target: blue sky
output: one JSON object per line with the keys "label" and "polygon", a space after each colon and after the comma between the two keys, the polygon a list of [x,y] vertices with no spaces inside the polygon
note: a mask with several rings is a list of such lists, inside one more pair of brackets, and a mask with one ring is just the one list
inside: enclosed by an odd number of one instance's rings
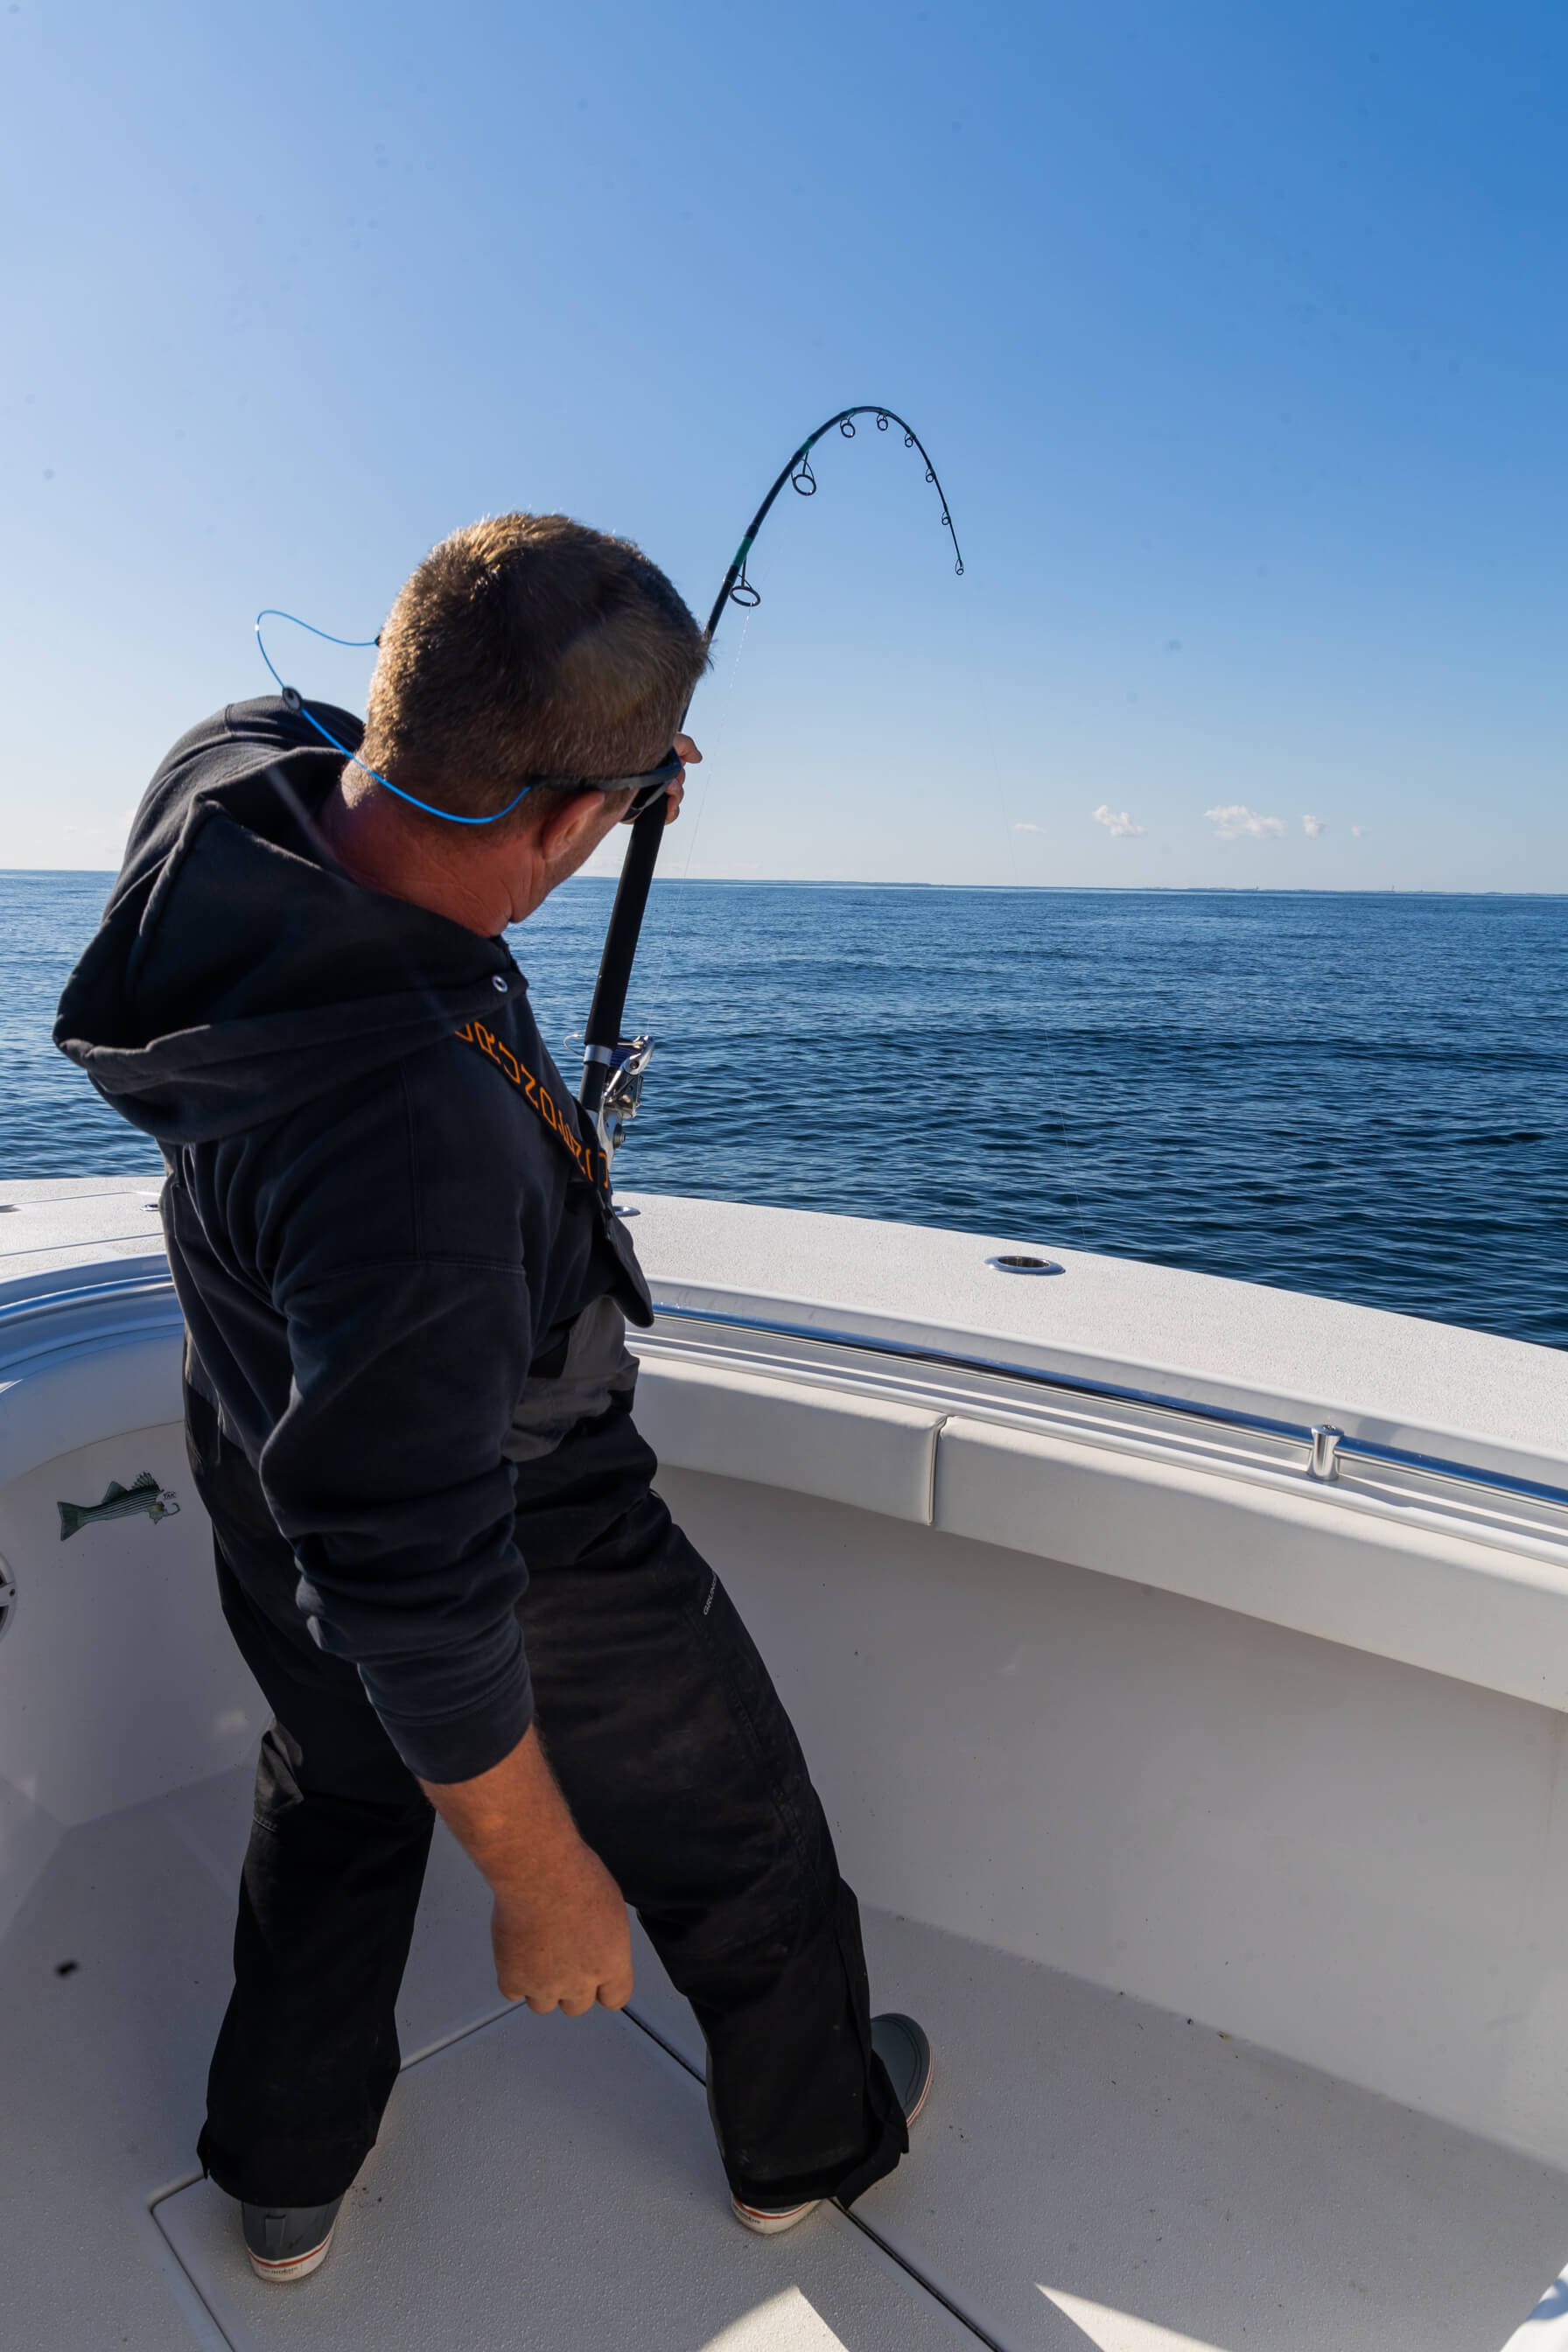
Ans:
{"label": "blue sky", "polygon": [[[6,331],[0,341],[1,638],[8,677],[0,866],[110,865],[157,757],[195,716],[264,688],[249,624],[264,603],[366,636],[426,547],[481,511],[559,508],[637,538],[703,611],[754,500],[802,433],[845,402],[885,399],[911,418],[942,469],[969,568],[957,582],[922,469],[891,434],[823,447],[815,501],[784,497],[752,565],[763,604],[726,617],[691,725],[710,755],[671,871],[892,879],[1568,890],[1565,433],[1568,17],[1558,0],[1496,5],[215,5],[0,0]],[[297,639],[278,658],[301,688],[359,700],[363,662]]]}

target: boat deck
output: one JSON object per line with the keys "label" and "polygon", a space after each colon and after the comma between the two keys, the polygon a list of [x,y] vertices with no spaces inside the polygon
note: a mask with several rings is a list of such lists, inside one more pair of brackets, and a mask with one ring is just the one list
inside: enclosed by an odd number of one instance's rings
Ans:
{"label": "boat deck", "polygon": [[[987,1289],[983,1241],[716,1204],[644,1201],[638,1237],[673,1309],[645,1369],[671,1501],[742,1601],[806,1739],[855,1880],[896,1908],[865,1915],[877,2003],[918,2014],[933,2035],[938,2079],[909,2162],[856,2207],[760,2242],[733,2224],[708,2126],[694,2021],[644,1948],[631,2015],[541,2021],[498,2000],[479,1878],[440,1833],[401,2008],[406,2073],[322,2273],[290,2290],[252,2279],[231,2204],[194,2171],[204,2074],[228,1987],[232,1920],[259,1703],[221,1630],[195,1498],[167,1528],[125,1520],[60,1554],[57,1507],[147,1468],[180,1486],[179,1332],[144,1180],[9,1187],[0,1248],[10,1333],[0,1439],[0,1535],[20,1593],[0,1708],[0,2347],[10,2352],[916,2352],[951,2343],[1048,2352],[1568,2352],[1568,2142],[1562,2130],[1563,1803],[1559,1619],[1568,1571],[1536,1538],[1384,1528],[1374,1558],[1372,1501],[1297,1478],[1288,1507],[1310,1525],[1287,1592],[1278,1465],[1206,1486],[1204,1465],[1161,1470],[1155,1515],[1125,1532],[1152,1486],[1137,1445],[999,1429],[994,1400],[885,1397],[886,1375],[760,1350],[759,1331],[816,1318],[1232,1406],[1310,1420],[1563,1485],[1563,1358],[1334,1305],[1074,1255],[1069,1282]],[[1023,1518],[996,1517],[1007,1449],[1029,1454]],[[1093,1471],[1081,1546],[1068,1504]],[[704,1317],[739,1316],[723,1360]],[[1269,2050],[1215,2031],[1244,2021]]]}
{"label": "boat deck", "polygon": [[[322,2273],[294,2289],[265,2288],[247,2272],[230,2202],[192,2172],[205,2059],[226,1995],[233,1891],[248,1815],[248,1772],[239,1770],[68,1832],[0,1947],[0,2066],[9,2125],[0,2143],[7,2244],[0,2335],[7,2347],[338,2352],[910,2352],[974,2342],[1047,2352],[1500,2352],[1556,2273],[1568,2243],[1568,2179],[1552,2168],[1128,1998],[932,1929],[871,1913],[867,1934],[878,2004],[909,2008],[931,2030],[939,2073],[910,2161],[846,2218],[826,2209],[784,2239],[752,2241],[731,2222],[707,2122],[694,2023],[644,1947],[635,2018],[542,2019],[500,2007],[489,1971],[483,1886],[441,1834],[401,2007],[406,2073]],[[1520,2343],[1548,2352],[1557,2330],[1543,2314]]]}

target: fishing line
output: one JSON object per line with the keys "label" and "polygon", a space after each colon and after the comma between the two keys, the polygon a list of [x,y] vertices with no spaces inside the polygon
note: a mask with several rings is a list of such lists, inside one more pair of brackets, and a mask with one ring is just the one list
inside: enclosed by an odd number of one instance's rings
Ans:
{"label": "fishing line", "polygon": [[[1082,1243],[1087,1251],[1089,1245],[1081,1197],[1077,1185],[1056,1063],[1054,1056],[1047,1056],[1047,1060],[1064,1154],[1064,1171],[1072,1198]],[[983,698],[982,706],[996,793],[1006,822],[1006,802],[1004,794],[989,702]]]}
{"label": "fishing line", "polygon": [[[710,757],[717,757],[728,741],[735,687],[750,625],[750,609],[746,611],[734,660],[731,666],[712,740],[715,750],[703,757],[705,768]],[[679,879],[689,879],[700,828],[715,780],[710,775],[702,777],[701,797],[693,812],[688,841]],[[653,992],[668,978],[673,954],[672,935],[668,928],[658,940],[659,958]]]}
{"label": "fishing line", "polygon": [[[658,1026],[660,994],[670,979],[674,961],[674,932],[668,925],[657,938],[653,971],[645,971],[648,1010],[647,1019],[649,1032]],[[735,687],[749,629],[751,607],[747,607],[733,662],[730,667],[709,752],[705,752],[702,766],[705,771],[728,740]],[[688,813],[690,823],[679,879],[688,881],[702,819],[715,782],[710,773],[703,773],[700,782],[700,797]],[[563,1041],[565,1047],[581,1049],[584,1042],[583,1032],[573,1032]]]}
{"label": "fishing line", "polygon": [[[750,625],[750,609],[745,614],[734,660],[731,665],[719,717],[715,740],[721,748],[727,741],[736,683]],[[701,799],[694,814],[694,822],[689,841],[681,878],[688,878],[695,850],[697,838],[710,794],[712,779],[705,779]]]}

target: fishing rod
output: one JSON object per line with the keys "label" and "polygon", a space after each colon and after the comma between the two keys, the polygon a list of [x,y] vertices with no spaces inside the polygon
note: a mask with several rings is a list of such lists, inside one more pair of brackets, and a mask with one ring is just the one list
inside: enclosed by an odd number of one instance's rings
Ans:
{"label": "fishing rod", "polygon": [[[633,822],[584,1033],[584,1067],[579,1100],[594,1118],[606,1160],[611,1159],[639,1104],[643,1076],[655,1042],[648,1036],[621,1037],[626,1003],[651,881],[666,826],[668,802],[663,793]],[[761,603],[761,593],[747,577],[747,561],[760,530],[787,482],[802,496],[814,496],[818,487],[809,460],[813,447],[836,427],[846,439],[856,438],[855,418],[871,415],[880,434],[896,425],[903,433],[905,447],[918,451],[941,503],[941,523],[952,539],[956,576],[963,577],[964,567],[946,498],[931,457],[912,428],[890,408],[863,404],[837,413],[814,431],[789,457],[748,526],[721,584],[706,629],[710,646],[730,602],[750,610]]]}

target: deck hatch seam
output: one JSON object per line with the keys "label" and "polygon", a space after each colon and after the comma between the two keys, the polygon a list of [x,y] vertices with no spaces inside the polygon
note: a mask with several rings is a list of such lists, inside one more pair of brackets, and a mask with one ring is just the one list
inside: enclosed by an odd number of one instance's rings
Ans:
{"label": "deck hatch seam", "polygon": [[[837,2208],[842,2217],[876,2245],[880,2252],[990,2352],[1006,2352],[1006,2348],[954,2304],[947,2294],[887,2242],[872,2227],[849,2208]],[[705,2086],[706,2078],[677,2047],[630,2005],[621,2013],[668,2054],[698,2084]]]}

